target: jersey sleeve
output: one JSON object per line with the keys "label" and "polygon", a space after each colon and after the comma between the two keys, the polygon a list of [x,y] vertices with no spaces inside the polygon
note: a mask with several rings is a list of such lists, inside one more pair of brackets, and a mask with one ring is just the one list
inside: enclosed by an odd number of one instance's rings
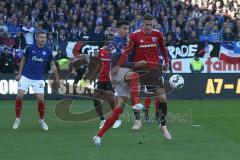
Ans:
{"label": "jersey sleeve", "polygon": [[134,41],[135,43],[134,38],[135,40],[135,34],[132,33],[129,38],[128,42],[126,46],[122,52],[122,53],[117,63],[120,67],[121,66],[128,60],[128,57],[131,52],[131,51],[133,48],[135,44]]}
{"label": "jersey sleeve", "polygon": [[158,42],[162,55],[164,58],[166,64],[168,64],[169,63],[167,50],[165,44],[163,36],[161,32],[160,32],[158,36]]}
{"label": "jersey sleeve", "polygon": [[29,46],[28,45],[25,49],[24,53],[22,54],[26,57],[29,57],[30,51]]}

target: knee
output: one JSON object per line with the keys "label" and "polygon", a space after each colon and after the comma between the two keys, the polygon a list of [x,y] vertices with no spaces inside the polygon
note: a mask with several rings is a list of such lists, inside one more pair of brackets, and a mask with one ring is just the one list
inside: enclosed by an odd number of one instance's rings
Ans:
{"label": "knee", "polygon": [[17,95],[16,100],[22,100],[24,98],[22,96],[18,96]]}
{"label": "knee", "polygon": [[119,98],[117,102],[117,106],[118,106],[123,109],[125,107],[125,103],[127,100],[127,98],[126,97],[122,97],[120,98]]}
{"label": "knee", "polygon": [[38,103],[44,103],[44,100],[42,99],[38,99]]}
{"label": "knee", "polygon": [[162,103],[167,103],[167,98],[165,94],[164,95],[160,95],[158,98],[159,102]]}
{"label": "knee", "polygon": [[129,80],[134,79],[138,79],[139,78],[139,74],[135,72],[129,72],[127,76],[127,79],[131,79]]}
{"label": "knee", "polygon": [[44,103],[44,98],[42,97],[37,97],[38,104],[39,103]]}

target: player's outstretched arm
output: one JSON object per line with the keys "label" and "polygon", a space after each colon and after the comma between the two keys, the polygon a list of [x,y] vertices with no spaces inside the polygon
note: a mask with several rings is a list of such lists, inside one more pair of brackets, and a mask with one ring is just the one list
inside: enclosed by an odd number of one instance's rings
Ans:
{"label": "player's outstretched arm", "polygon": [[133,40],[131,39],[133,39],[133,35],[131,35],[129,41],[127,45],[123,51],[119,59],[118,60],[117,64],[118,66],[122,66],[127,60],[128,59],[128,55],[129,55],[134,47],[134,45],[135,45]]}
{"label": "player's outstretched arm", "polygon": [[14,78],[18,81],[19,81],[21,77],[24,65],[25,65],[26,61],[26,57],[24,54],[23,56],[20,63],[19,68],[19,72],[18,75]]}

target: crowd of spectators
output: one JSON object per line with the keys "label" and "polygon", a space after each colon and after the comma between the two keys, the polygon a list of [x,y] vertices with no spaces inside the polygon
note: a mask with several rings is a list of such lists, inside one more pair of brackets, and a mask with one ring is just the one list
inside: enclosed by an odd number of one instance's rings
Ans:
{"label": "crowd of spectators", "polygon": [[8,51],[15,54],[14,55],[18,60],[21,56],[26,45],[34,43],[35,39],[35,33],[40,30],[45,30],[49,32],[48,37],[48,44],[56,47],[57,44],[65,43],[69,41],[104,41],[106,35],[110,33],[115,33],[116,27],[116,22],[120,19],[125,19],[130,21],[130,30],[131,32],[141,27],[142,23],[142,16],[149,11],[155,18],[154,23],[155,28],[163,32],[166,39],[167,43],[192,42],[206,41],[210,42],[231,41],[235,40],[240,41],[240,0],[150,0],[5,0],[0,2],[0,47],[0,54],[4,53],[4,48],[8,47]]}

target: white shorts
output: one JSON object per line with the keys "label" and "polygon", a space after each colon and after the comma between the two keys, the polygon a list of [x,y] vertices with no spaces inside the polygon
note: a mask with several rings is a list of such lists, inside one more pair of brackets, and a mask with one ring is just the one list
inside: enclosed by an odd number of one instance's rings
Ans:
{"label": "white shorts", "polygon": [[125,77],[127,73],[131,71],[129,68],[125,68],[119,67],[118,73],[117,74],[113,76],[112,74],[110,77],[110,78],[112,82],[115,93],[113,94],[116,96],[128,97],[128,98],[132,97],[130,95],[129,85],[128,82],[125,82]]}
{"label": "white shorts", "polygon": [[36,93],[44,93],[45,81],[43,80],[33,80],[28,78],[24,76],[21,76],[20,80],[18,84],[18,89],[20,89],[26,92],[30,86],[31,86],[35,94]]}

